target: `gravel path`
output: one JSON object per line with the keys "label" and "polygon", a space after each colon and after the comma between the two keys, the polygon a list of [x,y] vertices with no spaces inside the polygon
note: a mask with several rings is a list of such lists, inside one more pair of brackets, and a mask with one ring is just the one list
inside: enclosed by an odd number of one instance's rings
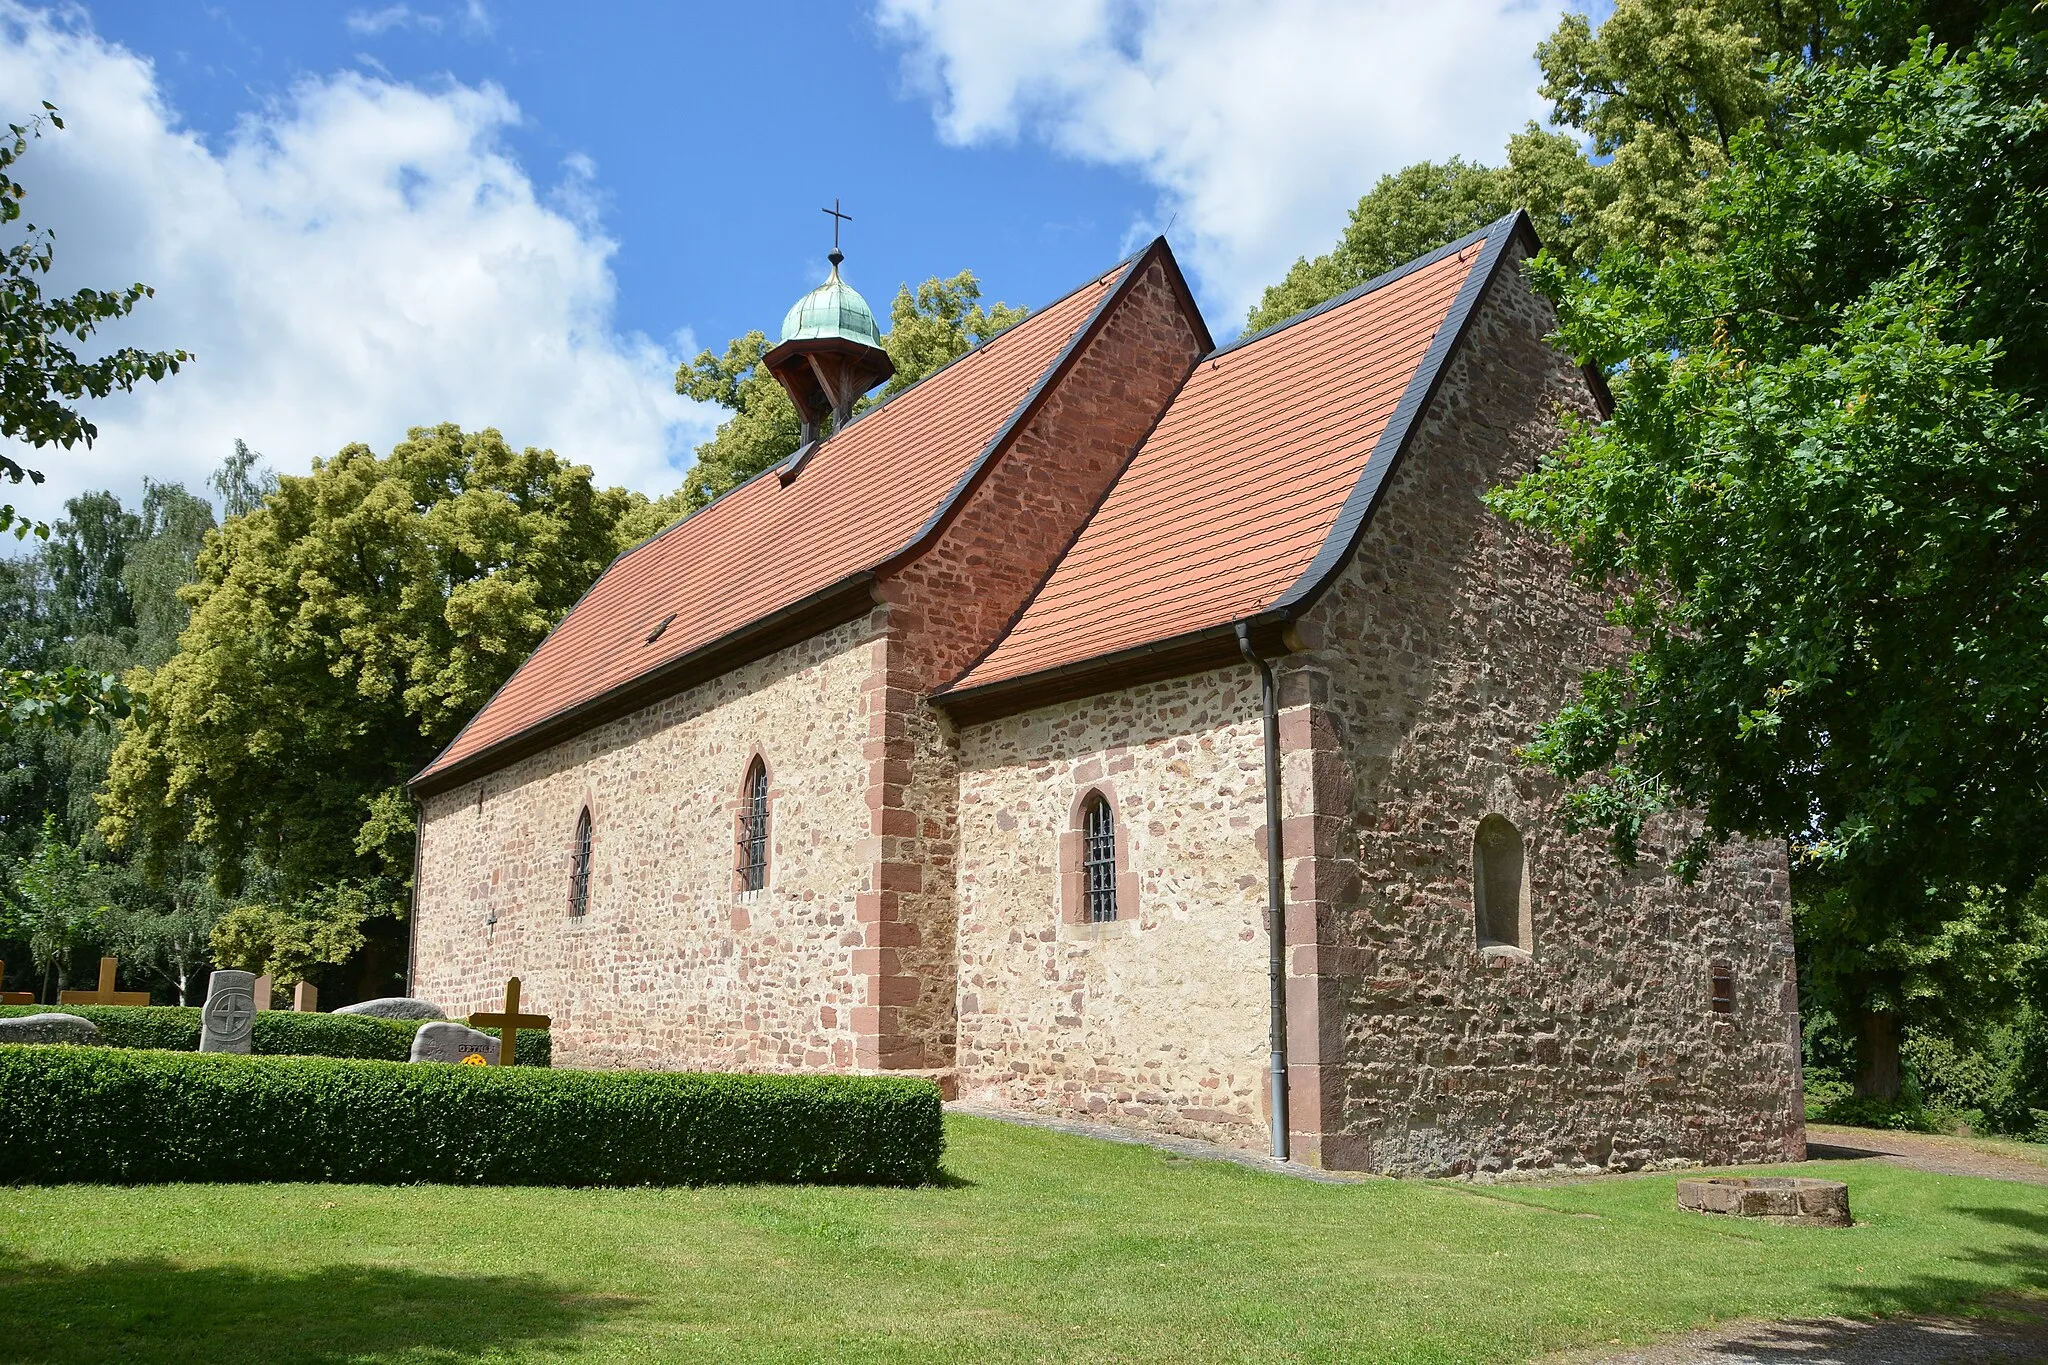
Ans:
{"label": "gravel path", "polygon": [[2039,1162],[2007,1154],[1966,1140],[1925,1134],[1811,1125],[1808,1134],[1809,1160],[1877,1159],[1933,1173],[1974,1176],[2048,1186],[2048,1159]]}

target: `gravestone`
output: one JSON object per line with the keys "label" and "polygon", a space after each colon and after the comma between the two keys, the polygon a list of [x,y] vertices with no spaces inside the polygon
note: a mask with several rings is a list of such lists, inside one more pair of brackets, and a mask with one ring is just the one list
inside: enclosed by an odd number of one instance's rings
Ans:
{"label": "gravestone", "polygon": [[149,992],[119,991],[115,989],[118,959],[110,956],[100,958],[97,990],[60,990],[58,1004],[68,1004],[147,1006],[150,1002]]}
{"label": "gravestone", "polygon": [[339,1007],[333,1012],[337,1014],[354,1014],[387,1019],[424,1019],[437,1020],[445,1018],[445,1013],[440,1007],[426,1000],[404,997],[385,997]]}
{"label": "gravestone", "polygon": [[251,1051],[256,1004],[254,990],[257,978],[250,972],[222,969],[214,972],[210,978],[207,999],[202,1011],[200,1052],[221,1052],[247,1054]]}
{"label": "gravestone", "polygon": [[521,1013],[519,1008],[521,988],[520,978],[512,977],[506,983],[503,1011],[497,1012],[473,1012],[469,1017],[469,1024],[499,1028],[497,1064],[507,1066],[515,1065],[517,1032],[521,1029],[548,1029],[551,1025],[550,1016]]}
{"label": "gravestone", "polygon": [[273,979],[270,974],[266,973],[255,978],[252,987],[252,994],[257,1011],[268,1011],[272,1009],[272,1003],[275,989]]}
{"label": "gravestone", "polygon": [[292,1011],[297,1012],[317,1012],[317,988],[310,982],[299,982],[294,988]]}
{"label": "gravestone", "polygon": [[94,1024],[78,1016],[60,1013],[46,1012],[25,1016],[0,1019],[0,1044],[14,1043],[53,1044],[97,1044],[100,1040],[100,1031]]}
{"label": "gravestone", "polygon": [[480,1058],[484,1064],[497,1065],[498,1038],[452,1021],[432,1021],[421,1025],[414,1036],[409,1057],[410,1062],[442,1062],[475,1064],[470,1058]]}

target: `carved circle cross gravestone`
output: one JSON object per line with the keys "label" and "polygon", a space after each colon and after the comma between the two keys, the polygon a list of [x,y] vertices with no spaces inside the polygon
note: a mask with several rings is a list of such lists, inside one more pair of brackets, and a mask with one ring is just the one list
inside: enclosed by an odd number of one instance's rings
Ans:
{"label": "carved circle cross gravestone", "polygon": [[1813,1225],[1843,1227],[1852,1225],[1845,1182],[1799,1177],[1715,1177],[1677,1181],[1677,1203],[1681,1209],[1701,1213],[1760,1218]]}
{"label": "carved circle cross gravestone", "polygon": [[214,971],[209,982],[207,999],[202,1011],[200,1052],[250,1053],[256,1009],[254,991],[256,977],[250,972],[223,969]]}

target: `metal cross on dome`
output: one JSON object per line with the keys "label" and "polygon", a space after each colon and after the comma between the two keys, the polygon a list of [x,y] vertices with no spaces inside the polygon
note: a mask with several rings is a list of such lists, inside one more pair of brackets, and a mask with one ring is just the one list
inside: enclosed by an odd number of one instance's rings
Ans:
{"label": "metal cross on dome", "polygon": [[829,209],[819,210],[826,213],[834,218],[834,239],[833,250],[837,253],[840,249],[840,221],[852,221],[852,216],[843,213],[840,209],[840,200],[835,196],[834,205]]}

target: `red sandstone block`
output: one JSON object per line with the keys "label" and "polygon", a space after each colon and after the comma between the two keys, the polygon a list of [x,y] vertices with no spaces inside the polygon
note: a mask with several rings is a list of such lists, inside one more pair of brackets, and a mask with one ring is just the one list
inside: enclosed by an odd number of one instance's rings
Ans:
{"label": "red sandstone block", "polygon": [[[851,954],[852,970],[859,976],[892,977],[901,970],[899,954],[895,948],[857,948]],[[877,1003],[906,1003],[910,1002],[877,1001]]]}
{"label": "red sandstone block", "polygon": [[915,863],[885,861],[877,864],[875,874],[877,888],[884,891],[914,892],[923,890],[923,868]]}

